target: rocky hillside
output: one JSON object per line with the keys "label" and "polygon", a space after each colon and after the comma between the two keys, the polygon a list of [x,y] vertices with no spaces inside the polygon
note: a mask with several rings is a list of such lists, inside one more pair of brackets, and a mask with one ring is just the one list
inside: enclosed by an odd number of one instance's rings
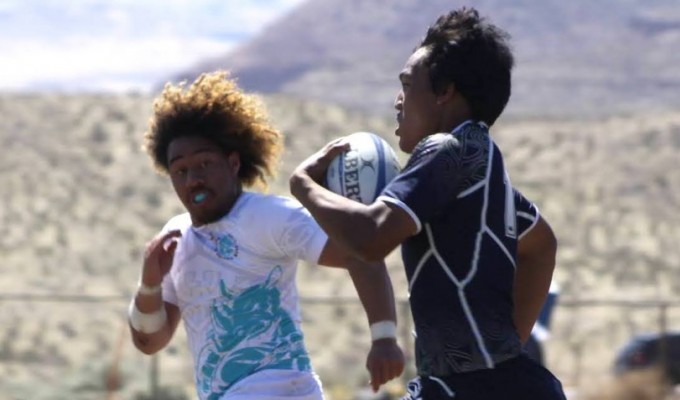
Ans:
{"label": "rocky hillside", "polygon": [[389,112],[398,87],[397,75],[410,52],[424,34],[427,26],[442,12],[464,5],[474,6],[511,34],[517,62],[514,84],[514,94],[508,110],[510,114],[522,116],[594,116],[680,107],[680,72],[674,67],[680,63],[680,10],[675,0],[602,0],[587,2],[544,1],[462,0],[308,0],[267,28],[260,35],[229,54],[219,55],[179,74],[176,79],[195,77],[199,72],[223,68],[232,69],[246,88],[267,93],[282,93],[381,112]]}

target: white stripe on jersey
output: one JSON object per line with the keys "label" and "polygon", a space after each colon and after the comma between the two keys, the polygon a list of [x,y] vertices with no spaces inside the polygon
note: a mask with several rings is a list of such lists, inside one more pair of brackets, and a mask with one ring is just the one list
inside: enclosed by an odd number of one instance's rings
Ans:
{"label": "white stripe on jersey", "polygon": [[[453,274],[437,250],[431,228],[429,224],[425,224],[425,228],[427,235],[430,248],[419,264],[416,273],[420,270],[429,256],[433,254],[445,273],[458,288],[458,294],[462,306],[480,349],[485,359],[486,364],[488,368],[493,368],[494,364],[484,342],[483,338],[467,301],[465,294],[465,287],[469,281],[461,283]],[[412,288],[418,275],[414,273],[410,286]]]}
{"label": "white stripe on jersey", "polygon": [[504,172],[505,198],[505,231],[506,237],[513,238],[517,238],[517,223],[516,208],[514,199],[514,195],[512,185],[506,169]]}
{"label": "white stripe on jersey", "polygon": [[516,263],[514,259],[508,250],[505,246],[495,234],[487,227],[484,228],[484,229],[486,233],[490,234],[489,235],[497,244],[504,253],[508,259],[511,263],[514,269],[516,269]]}
{"label": "white stripe on jersey", "polygon": [[487,181],[483,180],[477,183],[469,188],[460,193],[457,197],[458,199],[463,198],[471,194],[480,188],[483,187],[486,182]]}
{"label": "white stripe on jersey", "polygon": [[535,216],[529,213],[523,212],[521,211],[517,213],[517,216],[520,217],[525,218],[531,221],[532,221],[530,226],[521,233],[518,238],[518,242],[520,240],[535,227],[539,219],[540,213],[540,212],[537,207],[536,210],[536,214]]}
{"label": "white stripe on jersey", "polygon": [[[410,282],[409,283],[409,296],[412,289],[413,285],[415,282],[427,260],[433,253],[432,247],[431,249],[424,253],[424,254],[416,268]],[[429,225],[426,226],[429,228]]]}

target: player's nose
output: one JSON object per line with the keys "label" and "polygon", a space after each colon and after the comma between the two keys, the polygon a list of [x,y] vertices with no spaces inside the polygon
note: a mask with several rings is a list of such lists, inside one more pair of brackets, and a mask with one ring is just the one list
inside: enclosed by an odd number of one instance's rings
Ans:
{"label": "player's nose", "polygon": [[400,90],[397,95],[394,101],[394,107],[396,110],[401,111],[403,103],[403,91]]}

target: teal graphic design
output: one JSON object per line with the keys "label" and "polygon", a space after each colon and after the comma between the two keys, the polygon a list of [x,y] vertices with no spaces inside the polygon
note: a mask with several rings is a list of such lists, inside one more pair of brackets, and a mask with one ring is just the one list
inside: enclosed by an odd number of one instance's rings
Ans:
{"label": "teal graphic design", "polygon": [[[263,284],[251,286],[236,295],[227,289],[224,281],[219,281],[222,297],[214,301],[211,307],[212,326],[210,330],[208,343],[201,351],[198,358],[197,385],[199,392],[211,400],[219,399],[233,384],[248,376],[265,369],[282,369],[311,370],[311,364],[303,342],[303,337],[288,313],[281,307],[279,290],[274,286],[281,276],[282,268],[277,265],[271,272]],[[243,344],[247,341],[253,341],[254,345]]]}
{"label": "teal graphic design", "polygon": [[222,258],[230,260],[238,256],[238,247],[237,243],[235,239],[231,234],[228,233],[224,235],[217,237],[215,240],[217,247],[217,254]]}

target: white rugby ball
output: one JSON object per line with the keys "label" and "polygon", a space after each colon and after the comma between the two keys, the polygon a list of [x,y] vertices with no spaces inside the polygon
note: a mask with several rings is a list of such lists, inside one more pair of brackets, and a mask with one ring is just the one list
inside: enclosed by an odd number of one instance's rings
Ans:
{"label": "white rugby ball", "polygon": [[358,201],[364,204],[372,204],[385,187],[400,171],[400,166],[394,150],[386,141],[374,133],[366,132],[356,132],[347,136],[350,148],[333,159],[326,173],[326,187],[330,190],[345,197]]}

